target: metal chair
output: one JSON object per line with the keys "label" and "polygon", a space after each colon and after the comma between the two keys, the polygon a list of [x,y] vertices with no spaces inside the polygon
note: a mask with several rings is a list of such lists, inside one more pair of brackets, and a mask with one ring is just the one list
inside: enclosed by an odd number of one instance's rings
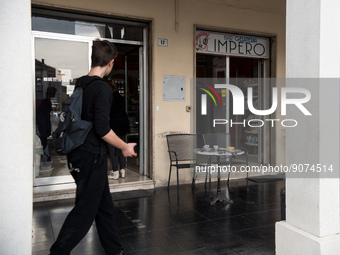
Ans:
{"label": "metal chair", "polygon": [[168,184],[168,192],[169,190],[171,176],[171,172],[173,165],[177,170],[177,196],[179,199],[179,169],[188,168],[192,168],[196,163],[196,157],[194,152],[194,148],[196,148],[196,142],[197,136],[194,134],[171,134],[167,135],[166,134],[169,156],[170,162],[170,166]]}
{"label": "metal chair", "polygon": [[[206,133],[208,134],[203,134],[203,140],[205,145],[210,145],[208,146],[212,147],[217,144],[219,148],[226,148],[229,146],[231,146],[230,135],[229,133]],[[232,156],[226,156],[224,161],[220,161],[219,164],[222,165],[231,165],[244,164],[248,165],[248,153],[245,149],[241,148],[236,148],[243,150],[245,153],[246,158],[246,162],[233,162],[232,160]],[[230,174],[230,170],[228,173],[228,180],[227,182],[229,186]],[[248,171],[247,173],[247,190],[248,188]],[[211,177],[209,180],[209,186],[211,181]],[[209,187],[209,192],[210,190],[210,186]]]}

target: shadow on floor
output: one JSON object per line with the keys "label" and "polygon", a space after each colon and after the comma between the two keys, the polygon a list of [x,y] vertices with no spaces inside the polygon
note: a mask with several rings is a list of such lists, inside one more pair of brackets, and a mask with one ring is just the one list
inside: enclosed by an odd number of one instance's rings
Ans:
{"label": "shadow on floor", "polygon": [[[280,190],[284,185],[284,181],[261,183],[249,182],[249,191],[246,190],[246,180],[231,180],[230,185],[230,194],[233,204],[223,204],[219,202],[215,205],[210,205],[210,199],[213,194],[209,194],[205,191],[204,184],[198,184],[193,192],[190,185],[180,185],[180,201],[177,200],[176,186],[171,187],[169,194],[166,188],[158,188],[151,190],[152,196],[147,198],[134,199],[115,202],[115,209],[117,224],[120,230],[122,242],[127,254],[179,254],[183,255],[192,254],[247,254],[251,255],[264,254],[275,254],[275,223],[281,219],[280,208]],[[66,216],[73,206],[73,200],[62,200],[53,202],[35,203],[33,207],[33,228],[32,255],[46,255],[57,235]],[[71,255],[104,255],[96,230],[94,223],[89,232],[73,251]],[[212,192],[216,193],[216,183],[212,183]],[[227,183],[223,182],[222,187]]]}

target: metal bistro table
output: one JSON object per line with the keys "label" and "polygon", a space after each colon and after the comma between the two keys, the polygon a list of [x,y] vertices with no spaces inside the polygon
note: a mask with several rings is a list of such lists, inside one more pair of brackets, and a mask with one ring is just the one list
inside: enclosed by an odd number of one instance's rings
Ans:
{"label": "metal bistro table", "polygon": [[230,198],[228,185],[227,184],[226,191],[226,195],[221,194],[221,181],[220,183],[221,174],[219,165],[220,163],[220,157],[223,156],[227,157],[228,156],[239,155],[243,155],[245,152],[243,150],[235,149],[231,151],[226,149],[227,148],[219,148],[216,150],[212,148],[206,149],[202,148],[193,149],[196,154],[207,156],[209,157],[209,164],[211,167],[211,157],[213,156],[217,156],[218,179],[217,190],[217,194],[212,198],[211,205],[215,204],[217,201],[229,203],[233,203],[233,202]]}

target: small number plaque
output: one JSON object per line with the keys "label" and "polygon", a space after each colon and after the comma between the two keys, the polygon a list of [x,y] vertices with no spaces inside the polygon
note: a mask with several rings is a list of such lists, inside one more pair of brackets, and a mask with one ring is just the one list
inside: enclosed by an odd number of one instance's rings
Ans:
{"label": "small number plaque", "polygon": [[168,47],[168,39],[166,39],[158,38],[157,41],[157,45],[163,47]]}

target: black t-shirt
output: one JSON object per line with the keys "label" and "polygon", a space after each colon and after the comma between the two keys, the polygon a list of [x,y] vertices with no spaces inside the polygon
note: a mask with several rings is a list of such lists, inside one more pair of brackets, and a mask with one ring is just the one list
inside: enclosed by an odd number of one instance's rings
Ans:
{"label": "black t-shirt", "polygon": [[97,76],[82,76],[77,83],[77,85],[79,81],[83,87],[86,83],[87,84],[83,92],[82,115],[82,119],[90,121],[93,123],[93,127],[86,138],[84,143],[78,148],[95,154],[99,154],[103,148],[106,148],[106,146],[102,146],[102,143],[106,143],[100,138],[104,136],[111,130],[110,125],[110,112],[112,97],[112,90],[109,84],[103,79]]}
{"label": "black t-shirt", "polygon": [[129,121],[126,111],[125,104],[125,100],[123,96],[122,96],[117,92],[116,92],[112,94],[112,101],[110,117],[110,126],[111,128],[118,136],[125,135],[130,132]]}
{"label": "black t-shirt", "polygon": [[44,98],[36,111],[36,122],[38,126],[39,132],[41,137],[49,137],[51,134],[51,128],[50,113],[52,110],[52,105],[50,99],[46,98],[45,99]]}

